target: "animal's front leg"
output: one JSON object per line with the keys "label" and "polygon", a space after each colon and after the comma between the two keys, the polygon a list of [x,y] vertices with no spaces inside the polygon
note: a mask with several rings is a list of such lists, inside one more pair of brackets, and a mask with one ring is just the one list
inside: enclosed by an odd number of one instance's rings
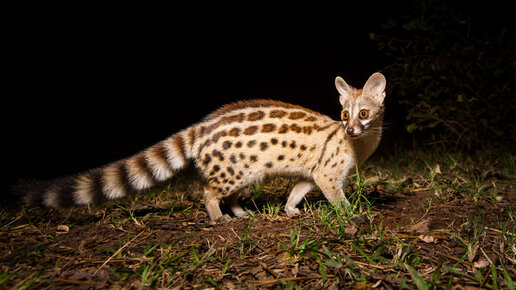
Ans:
{"label": "animal's front leg", "polygon": [[301,181],[295,185],[290,194],[285,207],[285,212],[286,212],[288,216],[299,214],[299,209],[295,207],[300,203],[304,196],[313,188],[314,184],[311,182],[305,181]]}
{"label": "animal's front leg", "polygon": [[345,195],[342,189],[342,184],[340,180],[330,177],[325,177],[321,178],[316,178],[316,183],[323,193],[326,198],[331,204],[339,206],[343,203],[345,207],[350,207],[351,205]]}

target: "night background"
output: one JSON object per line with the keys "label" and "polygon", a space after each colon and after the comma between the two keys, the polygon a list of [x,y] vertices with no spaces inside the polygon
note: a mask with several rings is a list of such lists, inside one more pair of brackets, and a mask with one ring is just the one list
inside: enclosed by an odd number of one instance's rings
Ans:
{"label": "night background", "polygon": [[[229,102],[246,99],[269,98],[301,105],[338,119],[341,110],[333,80],[339,75],[354,87],[361,87],[372,73],[379,71],[385,74],[388,84],[383,147],[408,141],[449,139],[450,150],[465,148],[454,142],[455,131],[436,121],[443,117],[418,118],[417,111],[411,120],[406,120],[411,108],[419,110],[420,104],[450,108],[464,127],[482,122],[483,128],[473,130],[483,139],[462,137],[468,144],[479,143],[463,150],[474,150],[504,146],[514,152],[514,71],[515,65],[514,18],[507,6],[479,4],[469,1],[446,5],[437,1],[423,1],[399,7],[382,4],[372,8],[365,4],[327,15],[316,11],[283,19],[282,13],[259,12],[257,16],[248,16],[249,11],[227,15],[195,13],[176,9],[169,16],[155,15],[150,11],[135,11],[85,12],[74,8],[67,13],[40,11],[38,7],[20,11],[8,29],[12,40],[5,44],[10,52],[4,56],[8,63],[4,94],[3,134],[8,174],[4,188],[20,177],[53,178],[100,166],[136,153],[184,128],[199,121],[208,113]],[[480,104],[465,105],[471,91],[497,93],[490,96],[491,107]],[[465,63],[467,79],[442,78],[455,73],[446,66],[451,58]],[[433,104],[429,96],[420,93],[439,92]],[[447,94],[454,103],[441,102]],[[443,84],[460,88],[446,90]],[[440,61],[425,56],[442,56]]]}

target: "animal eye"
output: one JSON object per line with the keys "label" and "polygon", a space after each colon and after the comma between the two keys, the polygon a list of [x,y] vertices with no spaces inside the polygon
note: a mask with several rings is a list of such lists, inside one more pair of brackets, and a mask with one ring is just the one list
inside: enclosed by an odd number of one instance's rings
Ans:
{"label": "animal eye", "polygon": [[366,110],[361,110],[359,113],[359,117],[362,119],[364,119],[368,117],[368,111]]}
{"label": "animal eye", "polygon": [[349,118],[349,113],[346,111],[342,113],[342,119],[344,120],[348,120]]}

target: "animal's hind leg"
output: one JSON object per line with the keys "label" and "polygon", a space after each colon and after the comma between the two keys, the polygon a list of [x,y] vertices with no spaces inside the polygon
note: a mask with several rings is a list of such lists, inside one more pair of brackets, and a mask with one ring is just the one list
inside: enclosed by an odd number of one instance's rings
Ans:
{"label": "animal's hind leg", "polygon": [[231,218],[227,214],[223,215],[220,208],[220,201],[223,196],[223,193],[218,192],[217,187],[208,185],[205,188],[204,196],[205,200],[205,206],[211,220],[219,222],[230,222]]}
{"label": "animal's hind leg", "polygon": [[243,209],[238,202],[238,195],[239,194],[235,193],[225,198],[226,205],[227,204],[228,205],[235,216],[238,217],[246,216],[247,214]]}

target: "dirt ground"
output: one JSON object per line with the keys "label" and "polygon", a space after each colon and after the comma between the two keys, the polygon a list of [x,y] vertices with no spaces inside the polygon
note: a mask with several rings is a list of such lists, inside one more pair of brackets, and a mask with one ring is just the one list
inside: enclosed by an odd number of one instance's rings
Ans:
{"label": "dirt ground", "polygon": [[[128,200],[87,208],[52,210],[37,208],[2,208],[0,236],[0,288],[7,288],[138,288],[147,287],[184,289],[199,288],[235,289],[240,288],[323,288],[333,289],[348,288],[361,289],[368,288],[391,289],[402,286],[414,289],[458,287],[510,287],[516,276],[515,218],[516,214],[516,191],[508,184],[507,176],[495,176],[485,180],[481,189],[486,193],[496,187],[497,196],[487,195],[471,197],[471,189],[440,186],[437,190],[427,178],[408,178],[389,184],[373,177],[362,193],[373,205],[359,217],[350,219],[342,226],[335,217],[325,219],[322,207],[327,204],[318,190],[309,193],[299,215],[288,218],[282,209],[292,183],[289,179],[269,182],[264,187],[248,189],[241,198],[244,205],[252,211],[251,217],[233,219],[232,223],[218,224],[210,221],[202,205],[202,182],[190,178],[180,183],[176,179],[163,187]],[[455,182],[456,175],[444,172],[439,175],[443,184]],[[356,185],[348,185],[347,193],[356,192]]]}

